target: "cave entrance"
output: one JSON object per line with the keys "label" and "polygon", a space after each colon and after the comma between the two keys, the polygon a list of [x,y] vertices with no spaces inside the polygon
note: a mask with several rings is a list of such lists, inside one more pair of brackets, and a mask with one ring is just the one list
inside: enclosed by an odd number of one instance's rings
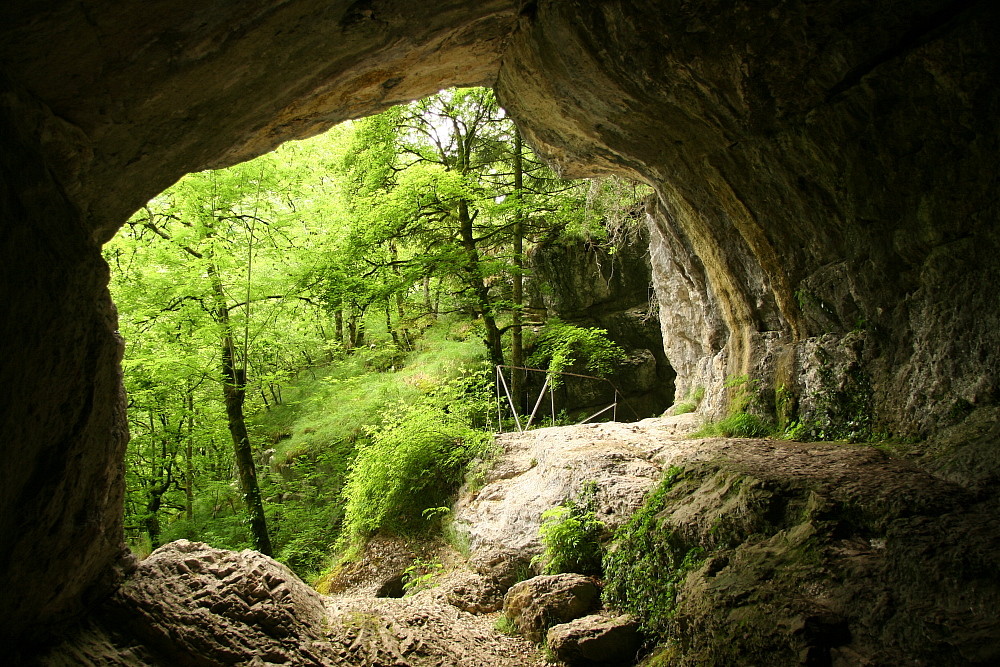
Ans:
{"label": "cave entrance", "polygon": [[[165,542],[186,539],[231,549],[251,547],[280,559],[306,577],[320,568],[359,510],[349,496],[355,453],[399,420],[435,413],[438,421],[488,428],[488,374],[465,370],[496,356],[523,364],[527,357],[602,369],[627,368],[634,395],[670,395],[673,386],[660,387],[653,348],[662,348],[657,320],[648,312],[648,265],[625,243],[641,243],[642,217],[634,214],[648,191],[611,178],[588,181],[560,179],[525,143],[489,88],[453,89],[352,122],[228,168],[189,174],[144,205],[105,248],[121,332],[127,343],[123,365],[131,436],[126,455],[125,533],[140,557]],[[559,248],[561,268],[602,289],[602,300],[622,302],[617,308],[574,308],[577,325],[560,319],[560,304],[580,294],[562,294],[533,263],[541,246]],[[565,372],[557,408],[577,412],[611,390],[618,412],[593,417],[639,419],[628,398],[606,379]],[[592,261],[595,251],[618,273],[638,270],[643,275],[613,287]],[[626,314],[631,306],[643,306],[644,316]],[[536,389],[532,377],[520,389]],[[429,495],[446,498],[451,488]]]}

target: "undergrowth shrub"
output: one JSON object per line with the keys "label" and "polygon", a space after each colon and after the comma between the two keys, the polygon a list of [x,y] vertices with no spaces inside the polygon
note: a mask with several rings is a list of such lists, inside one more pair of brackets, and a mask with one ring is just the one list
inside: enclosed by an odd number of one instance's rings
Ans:
{"label": "undergrowth shrub", "polygon": [[[580,327],[552,318],[547,322],[535,341],[536,348],[527,361],[527,365],[539,368],[546,368],[552,374],[562,372],[575,363],[583,362],[588,370],[598,376],[610,374],[615,365],[625,359],[625,354],[621,347],[609,339],[606,329]],[[559,375],[552,375],[551,382],[557,387],[559,383]]]}
{"label": "undergrowth shrub", "polygon": [[271,499],[267,506],[269,527],[276,558],[289,566],[305,579],[309,579],[322,569],[330,554],[330,547],[339,537],[344,511],[341,496],[346,475],[355,454],[356,443],[352,441],[332,442],[323,448],[317,447],[299,456],[268,475],[270,482],[262,488]]}
{"label": "undergrowth shrub", "polygon": [[542,544],[544,548],[543,553],[533,559],[532,564],[543,564],[542,570],[544,574],[576,573],[588,575],[601,575],[603,550],[601,539],[605,526],[595,515],[596,482],[586,482],[577,500],[569,499],[560,505],[542,513],[543,522],[539,530]]}
{"label": "undergrowth shrub", "polygon": [[443,506],[461,482],[465,466],[483,446],[487,436],[468,425],[466,421],[438,405],[420,404],[409,406],[398,406],[392,415],[387,416],[382,426],[372,429],[370,442],[360,447],[344,488],[345,512],[343,537],[348,542],[363,539],[379,530],[401,533],[411,532],[426,525],[421,513],[428,508]]}
{"label": "undergrowth shrub", "polygon": [[700,546],[687,544],[665,521],[662,515],[675,485],[683,479],[684,473],[679,467],[670,467],[655,491],[649,496],[641,509],[616,531],[612,547],[603,558],[606,581],[603,598],[607,605],[630,613],[639,618],[647,631],[662,636],[674,611],[678,587],[689,571],[700,566],[705,554]]}
{"label": "undergrowth shrub", "polygon": [[728,377],[724,385],[730,392],[729,410],[727,416],[717,421],[705,424],[693,437],[735,437],[742,438],[767,437],[774,434],[775,428],[772,422],[759,414],[765,411],[764,402],[761,396],[761,382],[746,375]]}

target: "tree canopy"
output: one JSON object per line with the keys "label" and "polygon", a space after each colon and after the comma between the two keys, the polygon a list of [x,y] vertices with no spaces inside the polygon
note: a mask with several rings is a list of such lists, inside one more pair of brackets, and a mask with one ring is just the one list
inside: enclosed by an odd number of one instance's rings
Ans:
{"label": "tree canopy", "polygon": [[[418,487],[430,502],[441,502],[482,439],[469,434],[483,426],[484,365],[469,358],[468,345],[481,341],[474,356],[491,364],[524,364],[522,303],[525,255],[531,247],[567,237],[604,239],[607,202],[600,183],[561,180],[527,148],[490,90],[455,89],[336,128],[310,140],[286,144],[273,153],[227,169],[190,174],[140,209],[104,251],[113,271],[112,287],[127,345],[124,363],[132,441],[128,450],[126,522],[133,540],[151,545],[180,536],[275,552],[295,566],[318,568],[317,553],[329,549],[339,535],[346,506],[353,531],[380,529],[375,517],[392,514],[385,506],[374,513],[365,496],[387,451],[409,452],[392,464],[426,482],[428,460],[449,461],[434,489],[401,478],[392,484],[401,498]],[[323,437],[289,433],[288,420],[311,409],[315,398],[353,395],[366,415],[340,419],[341,428],[318,428]],[[597,340],[599,332],[574,333],[560,322],[559,336],[542,334],[536,359],[563,364],[570,349],[553,340]],[[434,340],[437,357],[462,363],[415,362]],[[446,439],[420,429],[429,423],[448,424]],[[454,333],[433,333],[444,320]],[[329,414],[348,407],[326,405]]]}

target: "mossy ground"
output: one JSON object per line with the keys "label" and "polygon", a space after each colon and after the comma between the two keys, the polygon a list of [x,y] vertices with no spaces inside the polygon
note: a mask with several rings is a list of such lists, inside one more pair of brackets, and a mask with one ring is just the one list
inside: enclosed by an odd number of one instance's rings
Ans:
{"label": "mossy ground", "polygon": [[[646,504],[618,534],[606,564],[605,602],[639,616],[655,648],[644,665],[766,665],[852,663],[862,656],[876,664],[958,664],[960,652],[936,619],[949,618],[948,623],[972,623],[965,651],[979,655],[1000,630],[971,606],[961,608],[959,588],[972,586],[980,603],[1000,597],[1000,584],[984,579],[984,568],[1000,559],[983,551],[986,531],[970,541],[949,524],[982,522],[986,510],[952,515],[971,495],[871,446],[841,444],[742,440],[705,442],[702,446],[716,448],[719,455],[706,461],[703,454],[673,465]],[[942,581],[956,582],[943,590]]]}

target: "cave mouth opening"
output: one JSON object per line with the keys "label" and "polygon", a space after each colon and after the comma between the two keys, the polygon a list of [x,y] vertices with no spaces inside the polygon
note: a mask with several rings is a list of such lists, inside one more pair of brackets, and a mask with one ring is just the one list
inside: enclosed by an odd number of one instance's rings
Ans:
{"label": "cave mouth opening", "polygon": [[[528,332],[517,345],[527,352],[511,364],[526,365],[547,319],[555,317],[566,332],[589,336],[579,346],[626,336],[619,384],[632,390],[622,395],[614,384],[569,378],[552,399],[552,421],[591,416],[628,421],[661,414],[672,398],[672,377],[647,292],[649,275],[629,276],[628,271],[647,272],[640,211],[648,191],[620,180],[570,181],[559,178],[529,149],[490,89],[450,89],[377,115],[341,124],[310,139],[290,142],[263,156],[226,168],[189,174],[142,206],[104,248],[126,351],[123,363],[131,438],[126,449],[124,524],[127,544],[141,557],[169,540],[190,539],[236,550],[248,545],[281,558],[305,576],[322,561],[316,541],[335,542],[333,526],[317,527],[302,512],[330,515],[316,500],[337,504],[349,464],[346,443],[355,440],[353,415],[296,421],[306,386],[326,396],[325,378],[360,383],[360,371],[390,373],[406,367],[426,330],[463,312],[480,320],[493,311],[508,356],[516,326]],[[461,250],[461,215],[469,215],[478,285],[445,263]],[[237,520],[244,502],[251,502],[248,543]],[[525,381],[523,414],[532,408],[539,388]],[[385,414],[390,407],[354,397],[373,414]],[[415,195],[425,198],[418,207],[401,208],[400,200]],[[579,290],[590,281],[600,293],[591,302]],[[312,548],[299,550],[298,530],[309,532]],[[403,381],[417,386],[437,384],[433,369],[428,379]],[[341,480],[317,482],[319,474],[340,475]],[[474,421],[494,422],[490,409]],[[316,473],[305,471],[304,460],[318,465]],[[592,373],[582,358],[575,370]],[[335,370],[346,362],[358,367],[351,371]],[[435,370],[445,361],[424,359]],[[282,526],[276,539],[266,526]],[[532,276],[517,287],[514,277]],[[335,429],[337,417],[350,425]]]}
{"label": "cave mouth opening", "polygon": [[[0,383],[3,425],[18,452],[2,461],[0,533],[11,547],[0,555],[7,637],[43,636],[62,621],[83,616],[86,601],[106,596],[121,579],[121,462],[127,436],[120,396],[113,308],[105,294],[106,269],[96,246],[146,199],[185,172],[236,162],[345,118],[359,116],[451,83],[495,83],[534,140],[566,173],[626,170],[656,184],[659,197],[653,258],[669,269],[660,296],[678,307],[663,310],[681,396],[705,392],[708,410],[724,409],[725,378],[754,372],[807,398],[825,395],[810,384],[822,358],[863,374],[865,419],[876,414],[903,436],[920,437],[996,407],[997,379],[982,370],[997,367],[996,299],[982,285],[997,284],[996,159],[997,58],[992,53],[999,13],[992,3],[951,3],[944,23],[929,2],[857,9],[857,3],[833,3],[820,14],[741,5],[728,10],[698,4],[677,12],[643,11],[630,3],[531,3],[531,16],[519,17],[513,3],[456,3],[445,13],[411,3],[286,3],[255,11],[213,4],[200,7],[197,20],[170,1],[127,16],[112,2],[56,11],[35,2],[6,3],[0,46],[8,76],[3,78],[3,214],[10,227],[0,238],[7,312],[3,340],[10,346]],[[974,461],[994,460],[985,443]],[[261,43],[276,57],[259,58]]]}

